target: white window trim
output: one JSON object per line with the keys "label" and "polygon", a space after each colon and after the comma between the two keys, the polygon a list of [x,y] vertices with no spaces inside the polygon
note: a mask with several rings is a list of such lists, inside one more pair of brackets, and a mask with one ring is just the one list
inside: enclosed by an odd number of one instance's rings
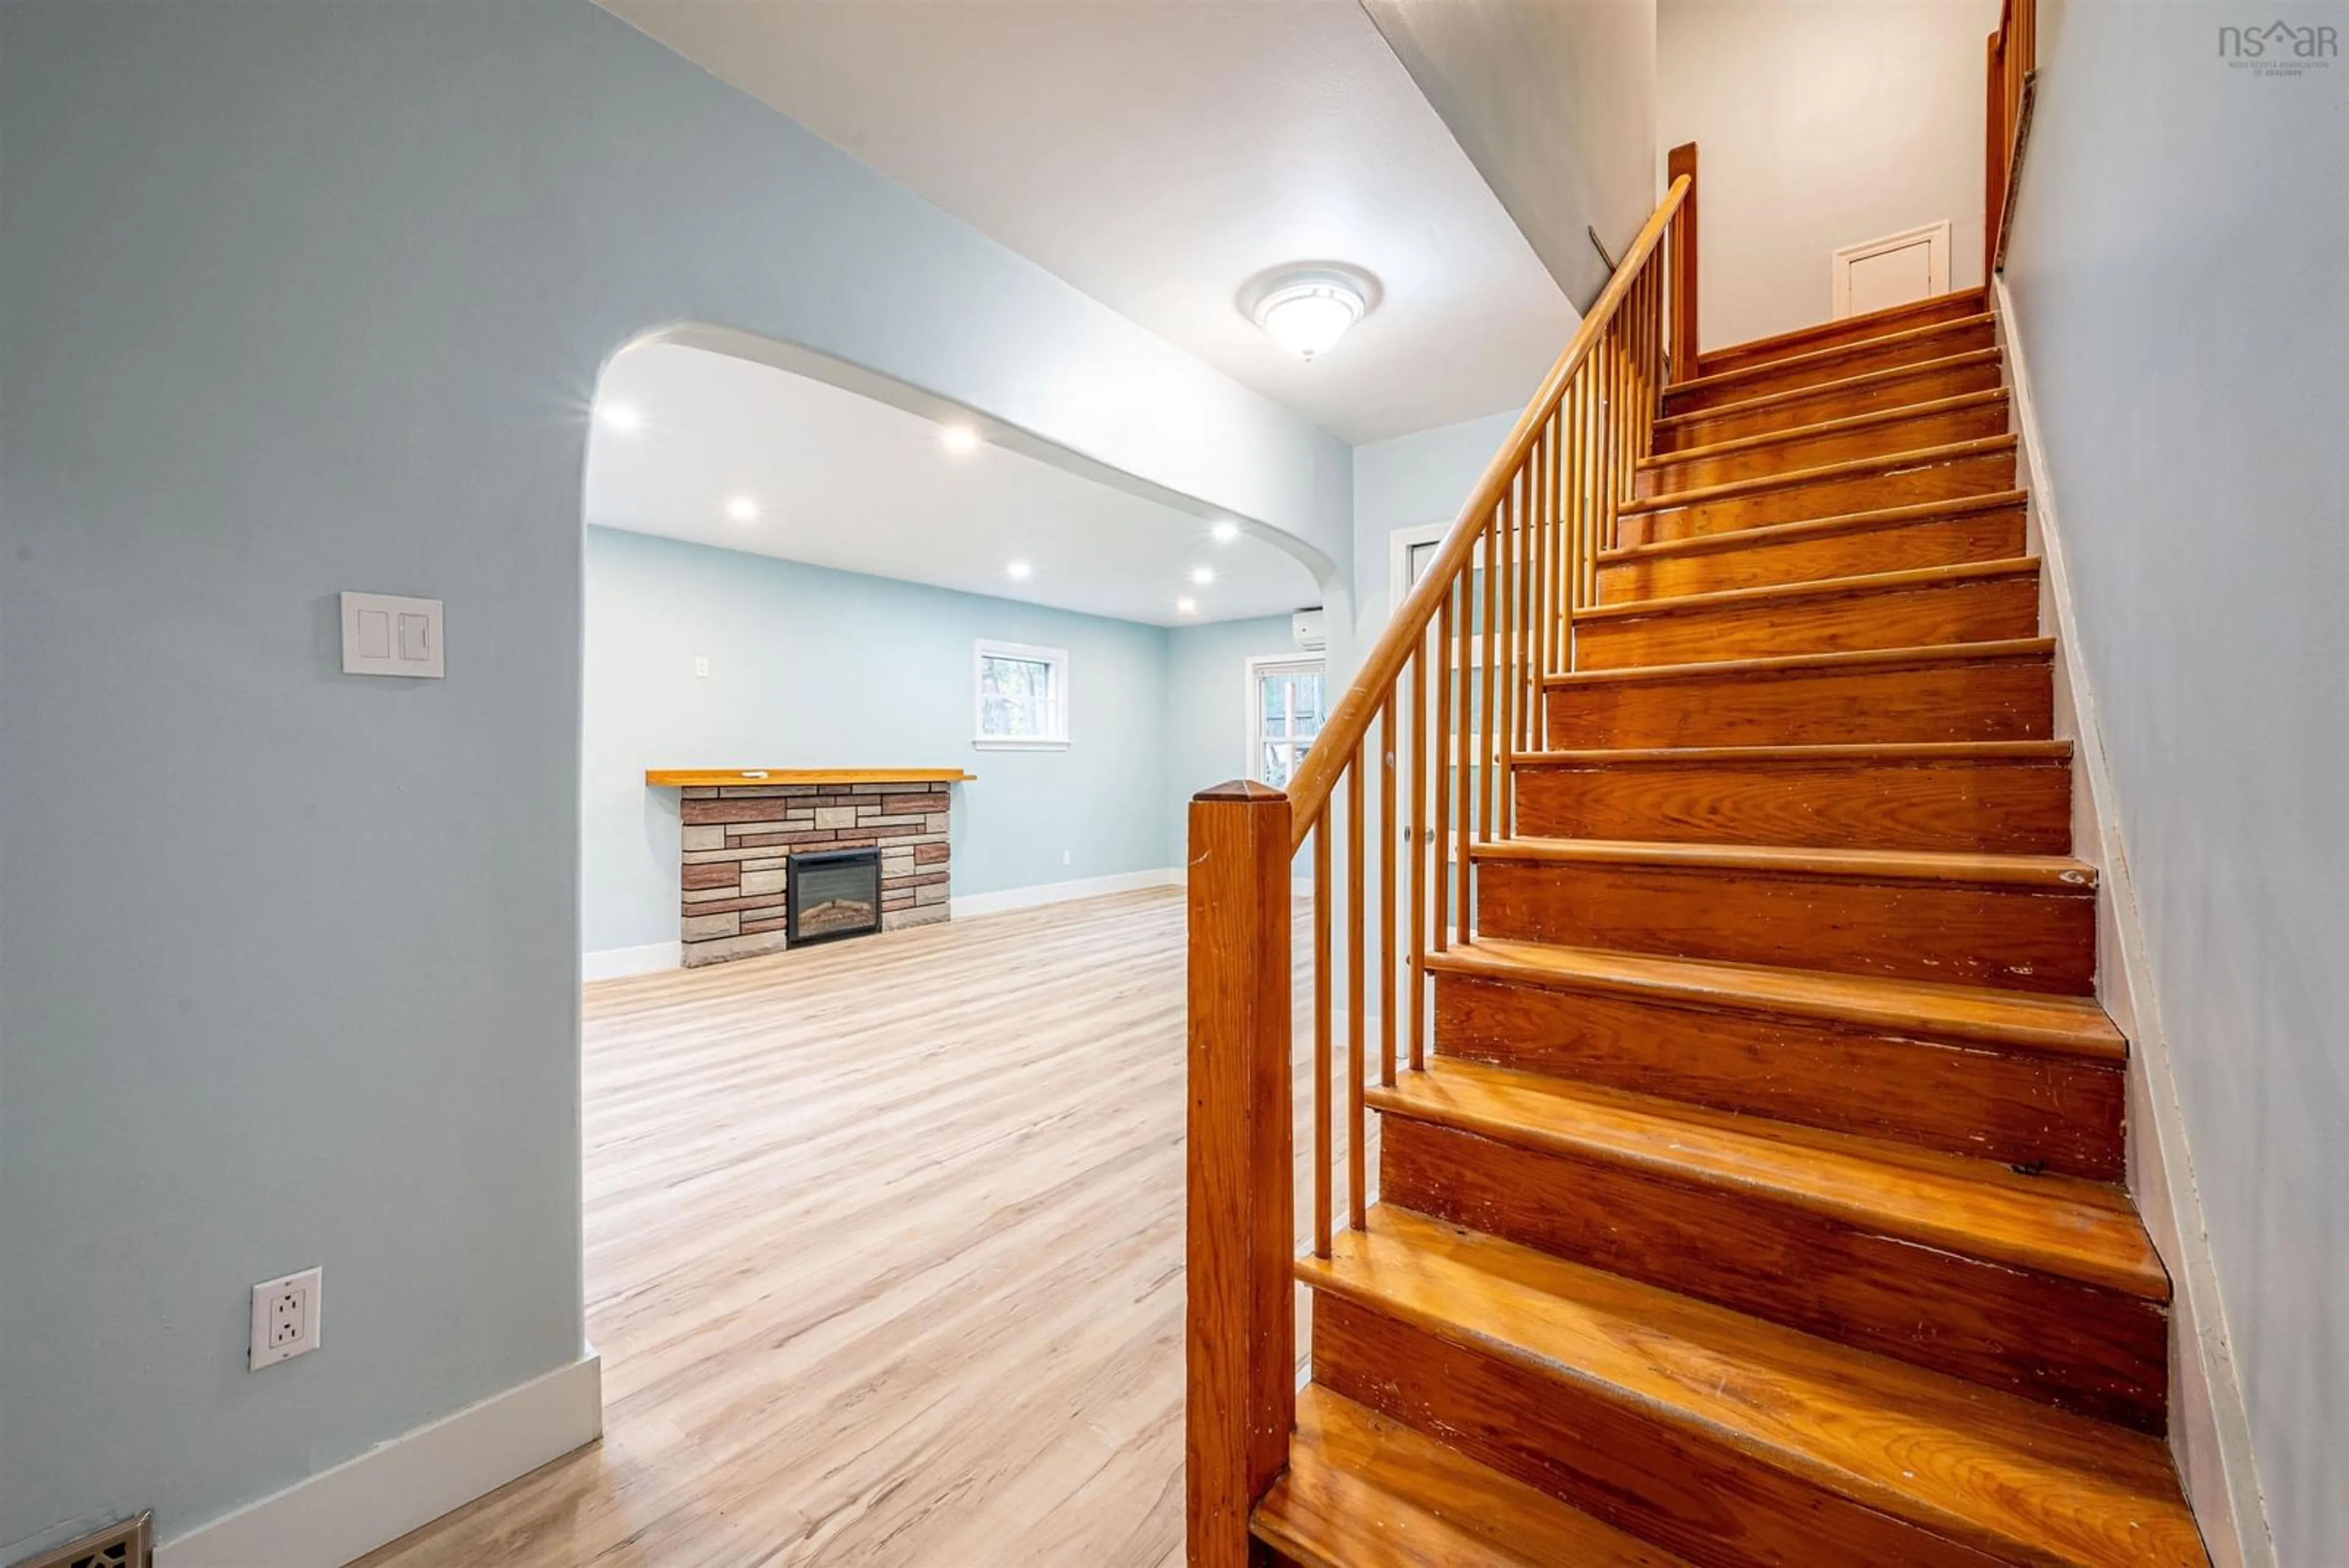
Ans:
{"label": "white window trim", "polygon": [[[1070,747],[1071,692],[1070,655],[1068,649],[980,639],[974,641],[972,670],[974,749],[987,751],[1065,751]],[[993,737],[980,733],[984,723],[983,668],[988,657],[1049,662],[1054,667],[1053,686],[1056,700],[1052,715],[1054,734],[1037,737]]]}
{"label": "white window trim", "polygon": [[1297,650],[1279,654],[1248,656],[1244,659],[1243,704],[1243,765],[1241,778],[1264,783],[1257,772],[1261,725],[1261,716],[1258,710],[1260,671],[1276,667],[1318,667],[1323,676],[1325,710],[1329,701],[1327,655]]}
{"label": "white window trim", "polygon": [[1389,617],[1399,609],[1411,587],[1407,579],[1410,554],[1416,545],[1440,542],[1449,531],[1451,524],[1447,522],[1397,528],[1390,534],[1390,576]]}

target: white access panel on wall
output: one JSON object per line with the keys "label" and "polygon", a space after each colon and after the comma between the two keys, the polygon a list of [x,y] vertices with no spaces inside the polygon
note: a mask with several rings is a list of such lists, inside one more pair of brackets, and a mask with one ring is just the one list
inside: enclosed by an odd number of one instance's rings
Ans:
{"label": "white access panel on wall", "polygon": [[1946,220],[1837,250],[1832,256],[1832,316],[1838,319],[1928,298],[1949,292],[1951,224]]}

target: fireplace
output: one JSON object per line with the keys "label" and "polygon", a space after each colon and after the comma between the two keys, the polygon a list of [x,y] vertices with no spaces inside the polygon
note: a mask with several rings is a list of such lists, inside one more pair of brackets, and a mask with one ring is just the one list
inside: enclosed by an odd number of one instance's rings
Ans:
{"label": "fireplace", "polygon": [[882,900],[880,851],[875,847],[790,855],[787,876],[787,941],[792,948],[867,934],[881,929]]}

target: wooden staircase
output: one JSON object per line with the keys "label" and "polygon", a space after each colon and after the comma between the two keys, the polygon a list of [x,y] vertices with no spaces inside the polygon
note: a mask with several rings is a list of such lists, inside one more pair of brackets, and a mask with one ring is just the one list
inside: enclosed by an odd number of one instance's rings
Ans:
{"label": "wooden staircase", "polygon": [[1513,760],[1514,832],[1475,846],[1475,937],[1433,955],[1433,1055],[1367,1097],[1381,1118],[1378,1204],[1298,1275],[1313,1292],[1312,1373],[1284,1478],[1255,1509],[1254,1533],[1282,1561],[1304,1563],[2200,1563],[2206,1559],[2166,1450],[2168,1279],[2121,1186],[2124,1042],[2095,1002],[2095,871],[2070,856],[2070,752],[2051,737],[2052,677],[1990,321],[1978,291],[1723,352],[1669,391],[1617,545],[1599,554],[1598,602],[1572,614],[1578,670],[1545,682],[1556,746]]}
{"label": "wooden staircase", "polygon": [[[1192,1562],[1354,1568],[1484,1564],[1920,1565],[2208,1563],[2168,1449],[2169,1282],[2123,1186],[2126,1042],[2096,1002],[2096,871],[2072,855],[2070,746],[2054,738],[2053,674],[1992,317],[1979,289],[1695,357],[1692,341],[1693,151],[1688,168],[1445,545],[1445,584],[1414,591],[1288,799],[1242,784],[1202,796],[1193,815]],[[1292,1278],[1310,1293],[1310,1385],[1289,1383],[1288,853],[1312,847],[1312,1229]],[[1362,1149],[1378,1116],[1375,1193]]]}

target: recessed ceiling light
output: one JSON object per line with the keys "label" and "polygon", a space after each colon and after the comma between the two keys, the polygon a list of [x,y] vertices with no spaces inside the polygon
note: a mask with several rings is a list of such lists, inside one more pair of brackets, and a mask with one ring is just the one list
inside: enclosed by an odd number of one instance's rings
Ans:
{"label": "recessed ceiling light", "polygon": [[1009,563],[1007,567],[1008,575],[1015,580],[1026,580],[1031,576],[1032,568],[1029,562],[1016,560]]}
{"label": "recessed ceiling light", "polygon": [[1214,524],[1210,530],[1212,538],[1218,543],[1228,543],[1237,539],[1241,532],[1239,526],[1234,520],[1223,519]]}
{"label": "recessed ceiling light", "polygon": [[1175,607],[1179,614],[1195,614],[1197,609],[1196,600],[1188,597],[1182,597],[1175,601]]}
{"label": "recessed ceiling light", "polygon": [[1285,349],[1309,361],[1329,349],[1371,308],[1377,296],[1376,283],[1354,269],[1330,263],[1288,269],[1256,280],[1242,295],[1243,309]]}
{"label": "recessed ceiling light", "polygon": [[745,495],[733,497],[727,502],[725,508],[727,515],[734,521],[746,523],[757,520],[761,510],[754,498]]}
{"label": "recessed ceiling light", "polygon": [[1214,573],[1211,567],[1202,566],[1193,569],[1190,575],[1193,584],[1203,587],[1211,584],[1214,580]]}
{"label": "recessed ceiling light", "polygon": [[979,435],[974,428],[962,425],[948,425],[941,431],[941,441],[949,452],[965,453],[976,451],[980,444]]}
{"label": "recessed ceiling light", "polygon": [[598,404],[596,410],[597,421],[607,429],[623,433],[633,433],[642,429],[643,420],[640,410],[633,405],[623,402]]}

